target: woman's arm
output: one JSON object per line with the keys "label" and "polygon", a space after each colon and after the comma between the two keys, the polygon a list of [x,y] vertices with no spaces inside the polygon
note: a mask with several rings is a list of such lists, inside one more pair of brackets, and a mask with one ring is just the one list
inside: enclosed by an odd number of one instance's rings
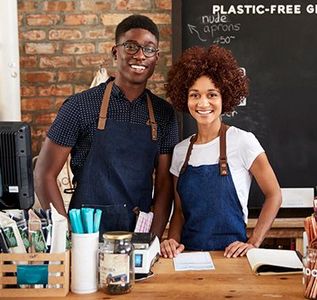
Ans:
{"label": "woman's arm", "polygon": [[248,241],[245,243],[237,241],[229,245],[225,250],[224,256],[231,257],[243,256],[251,248],[260,246],[272,224],[277,214],[282,202],[282,199],[280,187],[274,172],[269,162],[265,153],[261,153],[254,161],[250,169],[251,174],[253,175],[264,195],[265,199],[261,212],[256,225]]}

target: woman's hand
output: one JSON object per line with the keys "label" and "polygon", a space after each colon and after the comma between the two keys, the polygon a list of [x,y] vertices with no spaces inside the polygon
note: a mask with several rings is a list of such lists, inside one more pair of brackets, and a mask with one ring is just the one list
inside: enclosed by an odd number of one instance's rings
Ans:
{"label": "woman's hand", "polygon": [[167,239],[162,242],[160,246],[161,252],[161,256],[163,256],[165,258],[171,258],[175,257],[185,249],[184,245],[177,242],[176,240],[172,239]]}
{"label": "woman's hand", "polygon": [[246,254],[251,248],[255,248],[256,247],[252,244],[247,242],[246,243],[238,241],[235,241],[227,246],[225,249],[224,254],[225,257],[230,258],[232,257],[235,258],[237,257],[246,255]]}

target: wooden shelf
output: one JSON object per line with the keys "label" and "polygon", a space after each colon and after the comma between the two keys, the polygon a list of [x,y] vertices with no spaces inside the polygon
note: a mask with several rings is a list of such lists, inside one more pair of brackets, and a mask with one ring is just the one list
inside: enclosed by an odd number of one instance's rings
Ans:
{"label": "wooden shelf", "polygon": [[[274,220],[274,221],[270,230],[266,235],[264,242],[270,239],[288,239],[290,244],[294,239],[295,245],[295,249],[303,254],[303,243],[304,221],[305,218],[278,218]],[[250,235],[256,224],[257,219],[249,219],[247,227],[247,234]]]}

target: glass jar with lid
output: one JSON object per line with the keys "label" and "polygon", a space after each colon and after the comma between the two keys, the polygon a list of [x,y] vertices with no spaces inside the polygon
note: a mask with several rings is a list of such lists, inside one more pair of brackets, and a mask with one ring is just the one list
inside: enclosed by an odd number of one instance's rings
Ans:
{"label": "glass jar with lid", "polygon": [[121,231],[105,232],[103,236],[104,241],[99,250],[98,257],[99,255],[99,285],[102,290],[109,294],[122,294],[130,292],[134,282],[134,263],[133,246],[131,242],[132,234],[133,233]]}

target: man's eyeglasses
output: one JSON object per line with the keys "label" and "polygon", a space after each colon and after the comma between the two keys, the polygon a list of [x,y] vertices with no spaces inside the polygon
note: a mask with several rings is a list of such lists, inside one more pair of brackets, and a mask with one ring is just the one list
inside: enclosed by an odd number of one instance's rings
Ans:
{"label": "man's eyeglasses", "polygon": [[126,53],[132,55],[136,54],[141,48],[144,55],[144,56],[149,58],[154,56],[154,55],[160,50],[152,46],[142,46],[137,43],[133,42],[125,42],[121,44],[117,44],[116,46],[123,46]]}

